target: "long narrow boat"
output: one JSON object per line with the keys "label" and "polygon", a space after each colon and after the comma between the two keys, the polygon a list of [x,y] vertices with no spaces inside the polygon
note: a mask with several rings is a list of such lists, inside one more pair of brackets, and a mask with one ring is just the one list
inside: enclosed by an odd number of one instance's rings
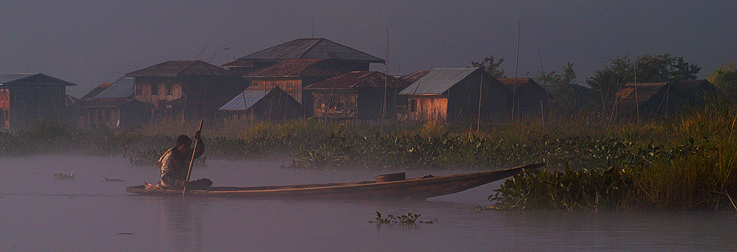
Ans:
{"label": "long narrow boat", "polygon": [[[413,178],[405,179],[405,172],[377,176],[376,180],[355,182],[294,185],[246,187],[211,187],[206,190],[194,190],[188,191],[187,196],[206,196],[235,197],[265,199],[290,198],[313,199],[422,199],[456,193],[515,175],[524,169],[536,169],[545,164],[533,164],[503,170],[440,176],[428,176],[420,178]],[[182,196],[182,190],[156,190],[148,189],[143,185],[127,187],[126,191],[142,195],[175,195]]]}

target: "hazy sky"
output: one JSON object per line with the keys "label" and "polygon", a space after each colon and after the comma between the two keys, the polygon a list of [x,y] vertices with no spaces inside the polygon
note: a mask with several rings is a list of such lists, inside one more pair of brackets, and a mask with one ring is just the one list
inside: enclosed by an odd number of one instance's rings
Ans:
{"label": "hazy sky", "polygon": [[[502,66],[508,77],[514,77],[518,22],[521,26],[518,76],[539,74],[542,65],[546,71],[559,71],[568,62],[573,62],[580,85],[611,57],[670,53],[702,67],[701,78],[724,63],[737,61],[737,1],[529,1],[360,1],[350,0],[328,1],[157,1],[10,1],[0,0],[0,73],[41,72],[77,84],[67,91],[78,98],[102,82],[112,82],[124,74],[168,60],[187,59],[200,59],[216,65],[297,38],[319,36],[387,60],[390,74],[449,67],[466,67],[490,55],[504,59]],[[384,65],[374,64],[372,70],[384,70]]]}

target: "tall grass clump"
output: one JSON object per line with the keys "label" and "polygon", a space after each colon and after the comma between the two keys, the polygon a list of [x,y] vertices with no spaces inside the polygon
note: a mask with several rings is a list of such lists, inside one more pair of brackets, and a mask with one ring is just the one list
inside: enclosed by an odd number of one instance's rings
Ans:
{"label": "tall grass clump", "polygon": [[647,206],[659,208],[701,209],[706,208],[718,209],[729,208],[737,209],[734,198],[737,193],[737,134],[737,109],[724,103],[717,103],[713,105],[695,113],[690,113],[672,125],[675,137],[682,138],[689,136],[689,141],[692,146],[696,140],[691,136],[698,137],[699,141],[687,155],[681,155],[672,160],[665,160],[655,163],[646,169],[641,169],[641,174],[636,182],[640,192],[637,196],[639,201],[645,202]]}
{"label": "tall grass clump", "polygon": [[[678,120],[667,122],[655,122],[643,125],[624,125],[619,129],[612,129],[606,135],[623,137],[618,140],[598,140],[579,142],[568,148],[566,144],[553,143],[559,148],[557,152],[571,152],[578,156],[598,156],[601,162],[587,169],[565,169],[562,174],[559,170],[525,172],[507,181],[490,198],[498,207],[510,209],[550,208],[567,210],[613,208],[638,209],[692,209],[737,210],[737,205],[734,198],[737,193],[737,111],[733,105],[719,104],[682,115]],[[560,163],[566,159],[550,159]]]}

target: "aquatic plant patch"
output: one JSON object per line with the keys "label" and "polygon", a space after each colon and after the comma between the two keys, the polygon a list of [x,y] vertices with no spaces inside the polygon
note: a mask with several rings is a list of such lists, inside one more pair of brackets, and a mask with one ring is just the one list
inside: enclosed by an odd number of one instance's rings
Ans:
{"label": "aquatic plant patch", "polygon": [[399,224],[408,225],[415,224],[417,220],[421,215],[419,214],[408,213],[405,215],[399,215],[397,216],[390,214],[383,218],[381,213],[377,211],[375,219],[376,223],[380,225],[385,224]]}

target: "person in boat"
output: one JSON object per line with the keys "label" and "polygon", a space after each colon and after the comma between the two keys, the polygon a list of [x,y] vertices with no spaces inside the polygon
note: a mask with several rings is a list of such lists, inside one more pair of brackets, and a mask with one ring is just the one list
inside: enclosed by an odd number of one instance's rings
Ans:
{"label": "person in boat", "polygon": [[197,141],[196,145],[196,150],[191,148],[192,140],[186,135],[181,135],[177,138],[175,146],[164,153],[156,163],[161,172],[161,179],[158,185],[163,189],[181,189],[186,187],[189,190],[204,190],[211,186],[213,182],[206,178],[193,181],[187,181],[187,174],[189,170],[189,165],[194,153],[194,158],[200,157],[204,152],[204,144],[200,136],[200,130],[195,132],[194,137]]}

